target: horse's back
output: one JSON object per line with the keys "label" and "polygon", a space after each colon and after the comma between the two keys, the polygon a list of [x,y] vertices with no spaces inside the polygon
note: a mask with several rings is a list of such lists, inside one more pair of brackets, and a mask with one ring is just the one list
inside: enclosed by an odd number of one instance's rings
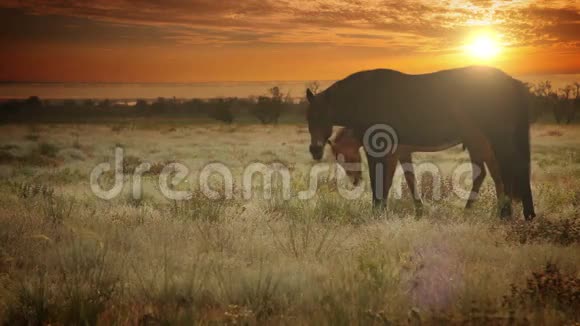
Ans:
{"label": "horse's back", "polygon": [[342,108],[345,119],[350,119],[362,126],[379,123],[386,123],[398,130],[401,141],[428,146],[435,144],[458,142],[459,130],[470,124],[490,125],[495,124],[503,117],[512,122],[515,117],[512,107],[517,104],[520,91],[515,80],[500,70],[489,67],[472,66],[458,69],[447,70],[426,74],[412,75],[386,69],[373,70],[356,73],[339,82],[329,89],[330,95]]}

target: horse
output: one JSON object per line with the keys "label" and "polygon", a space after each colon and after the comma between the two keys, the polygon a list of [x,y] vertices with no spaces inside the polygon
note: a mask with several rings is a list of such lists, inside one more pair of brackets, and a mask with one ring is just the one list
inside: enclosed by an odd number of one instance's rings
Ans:
{"label": "horse", "polygon": [[389,191],[399,156],[407,152],[424,151],[438,151],[463,143],[470,153],[485,163],[495,183],[499,216],[505,218],[512,216],[512,200],[522,200],[524,219],[529,220],[535,217],[530,181],[530,152],[528,103],[528,90],[523,83],[511,77],[502,71],[491,67],[472,66],[425,74],[411,75],[388,69],[379,69],[358,72],[336,82],[316,96],[307,88],[306,96],[308,101],[307,118],[310,141],[309,150],[314,160],[322,159],[324,147],[332,133],[333,126],[342,126],[353,130],[355,135],[364,145],[368,163],[372,193],[373,207],[385,209]]}
{"label": "horse", "polygon": [[[353,130],[346,128],[340,128],[329,140],[331,151],[335,159],[344,171],[353,185],[357,186],[362,179],[362,157],[360,153],[360,149],[363,145],[355,135]],[[422,215],[422,201],[416,189],[416,181],[412,158],[412,152],[400,152],[398,158],[399,163],[403,169],[405,179],[411,193],[414,203],[417,216]],[[470,209],[477,199],[479,191],[486,176],[484,163],[481,159],[473,155],[470,155],[472,167],[472,188],[464,209]]]}

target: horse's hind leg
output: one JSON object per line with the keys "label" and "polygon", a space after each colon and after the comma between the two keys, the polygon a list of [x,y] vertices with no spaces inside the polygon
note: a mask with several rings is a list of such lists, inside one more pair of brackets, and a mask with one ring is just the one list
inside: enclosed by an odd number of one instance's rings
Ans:
{"label": "horse's hind leg", "polygon": [[512,204],[511,199],[508,195],[506,191],[505,184],[503,180],[500,164],[496,154],[492,151],[486,158],[485,161],[489,170],[496,187],[496,192],[499,210],[499,214],[501,218],[510,218],[512,215]]}
{"label": "horse's hind leg", "polygon": [[[487,166],[491,176],[494,181],[499,210],[500,217],[511,217],[512,215],[511,199],[507,196],[500,168],[500,163],[488,140],[482,135],[473,135],[473,134],[465,138],[465,143],[471,154],[472,153],[477,153],[478,160],[483,160]],[[483,182],[483,178],[481,178],[480,182]],[[482,172],[483,170],[483,164],[482,166]]]}
{"label": "horse's hind leg", "polygon": [[477,151],[473,149],[468,149],[469,153],[472,167],[472,188],[465,206],[465,209],[470,209],[473,205],[473,203],[477,200],[480,189],[486,176],[486,170],[484,164],[484,159],[482,154]]}
{"label": "horse's hind leg", "polygon": [[412,155],[409,151],[405,153],[399,153],[399,161],[404,172],[404,176],[407,184],[412,195],[416,213],[417,217],[422,216],[423,212],[423,204],[419,194],[416,188],[416,181],[412,159]]}

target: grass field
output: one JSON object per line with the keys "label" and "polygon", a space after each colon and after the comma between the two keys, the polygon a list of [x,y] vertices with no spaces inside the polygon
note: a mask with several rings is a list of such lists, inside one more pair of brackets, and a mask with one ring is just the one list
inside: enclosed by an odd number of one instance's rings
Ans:
{"label": "grass field", "polygon": [[[390,202],[388,211],[379,215],[371,210],[369,188],[358,200],[344,200],[330,178],[323,179],[314,199],[305,201],[294,198],[283,201],[275,185],[272,200],[263,199],[256,184],[257,194],[249,201],[240,196],[240,177],[245,166],[257,162],[281,162],[290,168],[293,193],[307,188],[309,168],[314,164],[308,152],[309,135],[305,125],[240,125],[153,123],[104,125],[0,125],[0,324],[189,324],[194,323],[279,324],[414,324],[423,323],[562,324],[580,322],[580,127],[572,126],[541,125],[532,127],[533,190],[538,218],[531,223],[524,223],[519,205],[514,206],[514,220],[501,222],[495,215],[495,191],[489,177],[474,210],[464,213],[463,201],[453,196],[445,173],[442,201],[426,200],[427,212],[420,220],[414,216],[412,203],[405,186],[402,199]],[[144,176],[143,195],[139,200],[131,197],[131,179],[127,178],[122,194],[111,200],[99,199],[91,192],[88,175],[97,164],[112,161],[116,145],[125,149],[124,170],[130,173],[140,162],[149,161],[155,168]],[[207,200],[198,189],[198,173],[208,162],[222,162],[231,169],[234,179],[234,199]],[[193,190],[193,198],[187,201],[167,200],[159,190],[158,168],[168,162],[181,162],[192,171],[187,181],[176,188]],[[441,153],[417,155],[417,162],[433,162],[445,172],[469,158],[459,147]],[[216,190],[220,183],[219,179],[211,179]],[[104,176],[105,185],[113,178]]]}

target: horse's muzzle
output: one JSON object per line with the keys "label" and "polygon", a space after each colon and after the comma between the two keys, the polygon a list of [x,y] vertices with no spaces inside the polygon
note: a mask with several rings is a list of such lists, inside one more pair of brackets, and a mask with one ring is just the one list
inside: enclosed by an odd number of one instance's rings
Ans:
{"label": "horse's muzzle", "polygon": [[321,146],[314,145],[310,145],[309,149],[312,156],[314,160],[318,161],[322,159],[323,155],[323,147]]}

